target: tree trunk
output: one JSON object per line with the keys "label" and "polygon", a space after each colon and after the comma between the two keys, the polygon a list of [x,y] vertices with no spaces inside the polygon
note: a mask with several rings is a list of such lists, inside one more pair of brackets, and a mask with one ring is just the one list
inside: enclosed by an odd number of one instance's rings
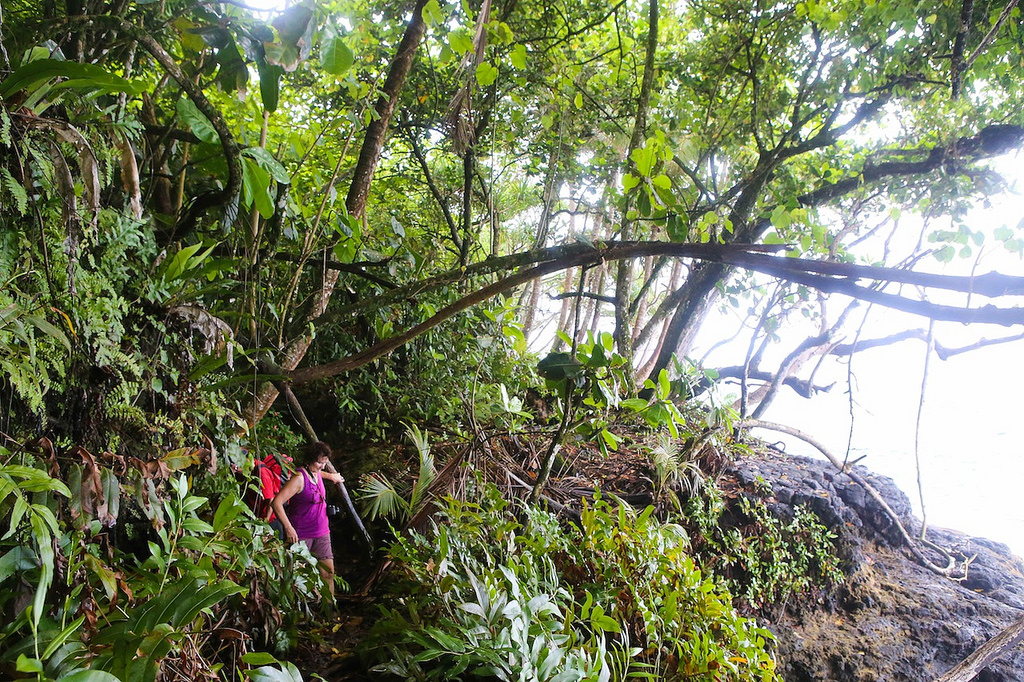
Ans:
{"label": "tree trunk", "polygon": [[[367,128],[346,200],[346,208],[349,214],[360,219],[364,214],[372,180],[383,150],[387,131],[401,91],[409,75],[415,54],[426,28],[422,11],[428,0],[416,0],[411,19],[390,67],[389,72],[375,107],[377,115]],[[279,393],[272,383],[266,381],[259,389],[247,411],[246,418],[250,425],[255,425],[270,408]],[[326,270],[311,311],[307,315],[307,322],[313,322],[325,312],[340,274],[338,270]],[[289,343],[278,364],[286,370],[294,370],[305,356],[312,341],[312,335],[305,334]]]}
{"label": "tree trunk", "polygon": [[[658,41],[659,8],[658,0],[649,0],[648,13],[648,32],[643,76],[638,101],[635,122],[626,157],[627,167],[632,171],[636,171],[636,167],[631,158],[632,152],[640,147],[646,131],[646,120],[650,97],[654,84],[654,64]],[[632,369],[627,373],[628,389],[632,393],[633,340],[634,336],[631,330],[633,316],[629,313],[632,302],[633,266],[632,260],[624,260],[619,263],[615,280],[615,326],[614,335],[619,354],[625,358],[627,367]],[[623,240],[634,239],[633,223],[625,216],[620,234]],[[627,213],[631,204],[627,203]]]}

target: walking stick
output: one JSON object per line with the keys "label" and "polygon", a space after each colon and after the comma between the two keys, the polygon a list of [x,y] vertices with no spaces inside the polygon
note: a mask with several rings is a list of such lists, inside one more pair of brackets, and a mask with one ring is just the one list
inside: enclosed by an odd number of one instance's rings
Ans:
{"label": "walking stick", "polygon": [[[368,550],[372,553],[374,549],[372,539],[357,513],[357,512],[345,485],[342,481],[336,484],[339,490],[345,504],[352,518],[356,524],[366,545]],[[337,473],[332,463],[329,460],[325,469],[332,473]]]}

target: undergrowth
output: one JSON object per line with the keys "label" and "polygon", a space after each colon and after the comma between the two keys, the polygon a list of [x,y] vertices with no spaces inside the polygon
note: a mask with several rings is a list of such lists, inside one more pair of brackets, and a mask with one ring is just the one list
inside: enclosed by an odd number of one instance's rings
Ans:
{"label": "undergrowth", "polygon": [[691,497],[684,507],[684,516],[688,525],[693,529],[695,554],[712,566],[716,574],[722,576],[732,592],[748,608],[759,610],[786,603],[791,597],[824,592],[829,586],[842,583],[841,561],[835,545],[836,535],[826,527],[814,513],[805,506],[796,506],[793,518],[786,520],[775,515],[760,498],[740,494],[728,511],[721,490],[709,485],[697,496]]}
{"label": "undergrowth", "polygon": [[777,680],[771,650],[772,633],[736,613],[725,585],[700,571],[689,554],[686,534],[680,526],[656,521],[651,507],[640,514],[598,496],[586,502],[578,525],[564,526],[547,511],[510,504],[493,485],[484,485],[476,502],[447,499],[428,533],[400,537],[390,551],[397,568],[382,616],[372,632],[368,656],[375,672],[403,679],[427,680],[460,679],[466,674],[504,680],[605,680],[626,678],[712,680]]}

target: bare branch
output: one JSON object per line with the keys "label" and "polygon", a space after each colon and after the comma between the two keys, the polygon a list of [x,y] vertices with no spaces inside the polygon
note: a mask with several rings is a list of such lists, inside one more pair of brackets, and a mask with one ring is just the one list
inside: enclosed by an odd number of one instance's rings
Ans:
{"label": "bare branch", "polygon": [[[752,252],[766,250],[763,246],[653,242],[613,242],[600,245],[577,243],[488,260],[514,264],[540,263],[499,280],[472,293],[439,311],[429,319],[405,332],[351,356],[323,365],[292,372],[291,379],[297,383],[328,377],[363,366],[385,355],[462,311],[522,284],[551,273],[577,266],[592,266],[603,261],[612,261],[645,256],[667,256],[691,258],[737,266],[770,274],[827,292],[843,294],[935,319],[968,322],[988,322],[1005,325],[1024,324],[1024,308],[998,308],[991,306],[972,308],[939,305],[882,292],[853,284],[853,279],[861,277],[865,267],[839,263],[823,263],[793,258],[780,258]],[[385,301],[398,299],[426,291],[427,283],[414,284],[347,308],[346,314],[375,309]],[[927,274],[908,271],[867,268],[867,272],[877,273],[879,281],[902,282]],[[1024,278],[990,274],[1012,290],[1024,287]],[[955,288],[950,280],[962,279],[939,275],[926,275],[938,287]],[[810,272],[815,269],[829,270],[830,277]],[[466,270],[453,281],[466,280]],[[444,276],[429,281],[433,288]]]}
{"label": "bare branch", "polygon": [[938,678],[933,682],[970,682],[989,664],[1017,646],[1024,640],[1024,617],[1014,622],[976,650],[959,664]]}
{"label": "bare branch", "polygon": [[[925,556],[915,540],[907,532],[898,515],[871,484],[850,467],[846,467],[828,448],[811,436],[797,429],[781,424],[753,419],[747,419],[736,424],[736,428],[760,428],[789,434],[802,440],[811,445],[830,461],[837,470],[846,474],[866,491],[879,506],[897,529],[911,552],[924,567],[937,574],[946,577],[954,577],[955,561],[950,556],[948,566],[944,568],[934,564]],[[945,551],[929,542],[925,542],[929,547],[945,554]]]}

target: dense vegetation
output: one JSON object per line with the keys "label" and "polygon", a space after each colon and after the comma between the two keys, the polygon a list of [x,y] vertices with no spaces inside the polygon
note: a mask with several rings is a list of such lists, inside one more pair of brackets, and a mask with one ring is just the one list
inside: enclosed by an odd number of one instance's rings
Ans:
{"label": "dense vegetation", "polygon": [[[344,449],[412,437],[418,459],[349,463],[373,514],[419,525],[413,535],[396,534],[385,590],[397,595],[371,634],[368,664],[409,678],[457,677],[460,666],[503,679],[610,679],[624,676],[773,679],[769,634],[741,615],[841,579],[826,533],[809,516],[780,522],[748,499],[740,511],[757,542],[725,524],[713,474],[722,459],[736,455],[739,418],[758,417],[784,384],[811,395],[816,358],[857,349],[839,342],[855,320],[852,297],[942,320],[1020,325],[1023,309],[975,302],[1021,291],[1019,278],[994,275],[969,279],[914,271],[909,266],[1024,252],[1021,226],[971,226],[966,209],[1005,188],[987,162],[1024,143],[1021,18],[1015,1],[637,2],[303,2],[264,12],[235,2],[11,0],[0,6],[0,606],[0,670],[41,679],[279,679],[298,674],[288,658],[299,623],[320,610],[318,575],[306,553],[284,547],[243,501],[255,457],[294,449],[314,432]],[[539,507],[570,443],[609,453],[628,446],[647,457],[651,506],[636,511],[598,496],[561,523]],[[750,316],[749,353],[739,367],[704,367],[690,357],[703,320],[720,304]],[[493,447],[498,433],[519,444],[529,477],[507,501],[485,481],[499,479],[476,455]],[[433,465],[428,432],[450,445],[449,463],[470,462],[482,477],[456,491]],[[774,368],[762,361],[781,327],[810,319],[814,330]],[[733,376],[740,398],[723,399],[715,383]],[[445,493],[444,524],[422,523]],[[844,294],[838,316],[825,302],[828,293]]]}

